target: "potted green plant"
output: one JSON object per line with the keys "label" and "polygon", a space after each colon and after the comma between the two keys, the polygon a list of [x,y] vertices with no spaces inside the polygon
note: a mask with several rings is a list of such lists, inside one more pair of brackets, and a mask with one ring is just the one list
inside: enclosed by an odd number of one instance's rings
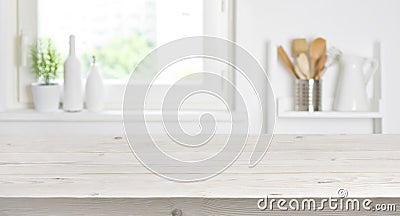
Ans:
{"label": "potted green plant", "polygon": [[37,82],[32,83],[32,92],[34,103],[35,109],[40,112],[53,112],[58,110],[60,101],[60,86],[55,80],[59,72],[61,61],[60,53],[59,53],[51,39],[40,39],[31,48],[32,65],[32,69],[35,74],[37,78]]}

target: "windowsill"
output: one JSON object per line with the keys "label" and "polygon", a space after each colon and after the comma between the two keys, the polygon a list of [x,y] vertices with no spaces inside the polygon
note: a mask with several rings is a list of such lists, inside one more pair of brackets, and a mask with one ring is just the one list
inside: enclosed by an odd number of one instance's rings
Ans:
{"label": "windowsill", "polygon": [[[61,110],[57,112],[48,113],[44,113],[38,112],[32,109],[23,109],[19,110],[11,110],[3,112],[0,112],[0,122],[123,122],[122,111],[120,110],[108,110],[96,113],[89,112],[85,110],[81,112],[65,112]],[[166,121],[175,121],[172,114],[173,113],[162,116],[159,111],[145,111],[146,120],[155,122],[163,120]],[[201,116],[201,115],[205,113],[204,111],[184,111],[179,114],[179,121],[198,122]],[[230,122],[230,115],[228,112],[220,111],[213,111],[212,114],[218,121],[226,122]],[[135,119],[140,120],[140,112],[133,112],[132,117],[133,122]]]}

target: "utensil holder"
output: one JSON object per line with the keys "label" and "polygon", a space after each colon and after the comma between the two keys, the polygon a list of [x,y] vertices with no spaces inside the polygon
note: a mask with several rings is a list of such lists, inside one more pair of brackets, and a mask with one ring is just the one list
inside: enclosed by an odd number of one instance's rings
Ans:
{"label": "utensil holder", "polygon": [[295,90],[295,110],[298,111],[309,111],[307,112],[321,111],[322,109],[321,101],[322,89],[322,80],[308,79],[310,80],[296,80],[295,85],[296,85]]}

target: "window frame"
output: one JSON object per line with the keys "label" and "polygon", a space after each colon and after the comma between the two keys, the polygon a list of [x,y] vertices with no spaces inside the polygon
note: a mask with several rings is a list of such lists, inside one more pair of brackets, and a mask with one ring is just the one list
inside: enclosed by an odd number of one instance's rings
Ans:
{"label": "window frame", "polygon": [[[205,34],[225,38],[231,41],[234,41],[234,12],[235,0],[214,0],[210,1],[205,1],[205,8],[213,8],[207,12],[212,14],[204,15],[204,26]],[[29,46],[37,40],[38,34],[38,9],[37,0],[17,0],[17,32],[19,32],[19,39],[23,36],[27,38],[27,44],[23,44],[19,43],[17,47],[20,51],[22,46]],[[17,102],[20,106],[27,107],[32,107],[32,97],[30,89],[30,85],[36,80],[34,74],[30,72],[30,62],[29,54],[19,53],[22,56],[28,58],[26,65],[18,65],[17,94]],[[105,109],[111,110],[114,109],[122,109],[123,100],[123,96],[127,82],[123,80],[105,80]],[[204,100],[205,101],[197,101],[196,104],[193,104],[193,108],[213,110],[220,110],[224,107],[219,107]],[[228,92],[225,87],[221,84],[220,88],[223,95],[228,99],[228,103],[234,104],[234,97],[232,92]],[[220,72],[225,78],[234,82],[234,74],[227,68]],[[205,23],[211,23],[214,25],[208,25]],[[232,61],[234,59],[232,53]],[[85,80],[81,83],[85,84]],[[62,88],[61,89],[61,96],[62,94]],[[25,48],[24,50],[30,50]]]}

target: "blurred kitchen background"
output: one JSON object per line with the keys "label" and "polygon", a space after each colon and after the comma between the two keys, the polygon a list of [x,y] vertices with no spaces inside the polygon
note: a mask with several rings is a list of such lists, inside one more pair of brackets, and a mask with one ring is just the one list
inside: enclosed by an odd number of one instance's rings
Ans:
{"label": "blurred kitchen background", "polygon": [[[398,95],[400,91],[398,65],[400,57],[400,31],[395,27],[400,26],[400,1],[393,0],[199,0],[31,0],[1,0],[0,6],[0,133],[61,133],[68,132],[91,133],[122,133],[122,103],[125,86],[136,64],[153,49],[166,43],[183,37],[205,35],[216,36],[236,42],[255,57],[268,74],[275,98],[269,97],[268,87],[260,94],[265,110],[249,110],[250,125],[262,125],[262,132],[286,134],[326,134],[349,133],[353,134],[376,133],[400,133],[400,99]],[[71,113],[62,111],[62,90],[60,108],[55,112],[37,112],[34,108],[31,86],[36,80],[31,68],[30,46],[39,38],[51,38],[60,53],[63,63],[69,54],[69,37],[73,33],[76,38],[76,54],[82,65],[83,85],[91,67],[91,56],[95,55],[104,83],[104,108],[99,112],[82,111]],[[326,53],[333,46],[342,52],[342,58],[358,57],[374,59],[379,65],[364,89],[368,98],[368,109],[357,109],[353,103],[353,110],[335,109],[334,105],[338,90],[345,81],[338,82],[343,71],[341,60],[326,69],[322,78],[321,111],[296,111],[296,80],[278,54],[278,45],[283,47],[292,63],[297,63],[291,52],[293,39],[306,39],[308,48],[310,43],[319,36],[326,40]],[[182,127],[194,133],[199,130],[199,116],[205,112],[212,112],[218,120],[218,132],[229,132],[230,123],[225,110],[213,99],[196,98],[191,101],[188,109],[180,114]],[[158,85],[167,85],[203,66],[201,62],[187,62],[179,65],[175,76],[163,76]],[[162,132],[160,125],[160,113],[149,110],[151,118],[149,127]],[[63,80],[63,65],[54,80],[62,86]],[[199,77],[194,79],[192,85],[207,84],[206,80]],[[137,79],[150,79],[153,74],[138,74]],[[220,71],[221,76],[225,76],[235,82],[235,76],[227,75],[226,71]],[[230,95],[221,85],[221,91],[234,101],[236,95]],[[359,90],[355,84],[353,89],[343,89],[351,94]],[[249,72],[254,79],[262,75]],[[258,128],[253,126],[249,132],[257,132]],[[267,86],[264,82],[255,85]]]}

